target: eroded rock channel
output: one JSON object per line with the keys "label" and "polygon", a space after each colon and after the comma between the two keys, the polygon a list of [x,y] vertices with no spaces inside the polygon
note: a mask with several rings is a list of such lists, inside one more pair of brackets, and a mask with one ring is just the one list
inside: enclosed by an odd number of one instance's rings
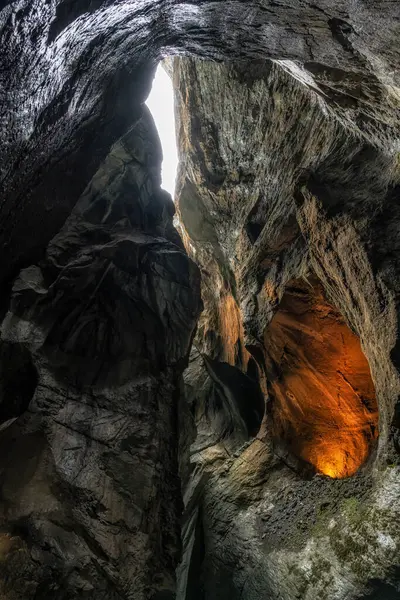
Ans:
{"label": "eroded rock channel", "polygon": [[369,366],[358,339],[335,308],[326,301],[321,284],[314,276],[307,280],[292,280],[287,284],[278,309],[264,333],[264,344],[266,355],[266,371],[270,401],[271,434],[277,442],[282,441],[295,455],[315,467],[316,471],[333,478],[342,478],[354,475],[367,459],[378,437],[378,408]]}
{"label": "eroded rock channel", "polygon": [[[246,2],[16,0],[0,3],[0,238],[2,257],[0,268],[0,599],[15,600],[395,600],[400,597],[399,358],[400,238],[399,5],[398,0]],[[175,92],[180,163],[175,201],[160,186],[161,148],[154,122],[144,103],[158,62],[166,57]]]}

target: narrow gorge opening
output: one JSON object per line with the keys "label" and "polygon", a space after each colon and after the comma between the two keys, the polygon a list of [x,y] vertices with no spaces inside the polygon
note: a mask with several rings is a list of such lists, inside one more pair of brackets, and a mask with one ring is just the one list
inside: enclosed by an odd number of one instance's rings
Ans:
{"label": "narrow gorge opening", "polygon": [[[372,450],[378,437],[378,410],[374,385],[367,359],[362,350],[359,338],[349,327],[340,313],[326,298],[322,284],[314,274],[305,279],[293,279],[287,285],[277,312],[264,332],[267,384],[270,401],[268,408],[271,435],[277,445],[305,465],[312,465],[313,471],[331,478],[339,479],[353,476],[366,461]],[[167,64],[160,63],[157,68],[151,92],[146,103],[152,114],[159,134],[163,152],[162,185],[174,198],[178,155],[175,133],[175,114],[173,82]],[[227,296],[232,302],[222,303],[219,309],[221,333],[226,342],[225,362],[235,366],[246,359],[234,353],[235,341],[240,339],[237,316],[233,314],[233,296]],[[186,228],[189,224],[186,205],[178,193],[180,209]],[[248,234],[255,240],[259,235],[261,225],[252,222]],[[191,211],[197,206],[199,199],[192,194],[189,199]],[[201,266],[196,257],[191,258]]]}
{"label": "narrow gorge opening", "polygon": [[334,478],[344,478],[354,475],[367,459],[378,436],[378,411],[375,391],[367,359],[363,353],[358,336],[351,330],[338,310],[327,301],[321,284],[315,276],[305,279],[292,280],[287,286],[277,311],[265,332],[264,338],[270,405],[269,413],[272,435],[277,443],[282,443],[291,454],[313,466],[318,473]]}
{"label": "narrow gorge opening", "polygon": [[156,71],[151,90],[146,102],[154,120],[160,140],[162,148],[163,158],[161,173],[161,185],[174,199],[175,189],[175,184],[178,162],[178,153],[176,141],[175,126],[175,117],[174,92],[172,80],[162,63],[159,63]]}

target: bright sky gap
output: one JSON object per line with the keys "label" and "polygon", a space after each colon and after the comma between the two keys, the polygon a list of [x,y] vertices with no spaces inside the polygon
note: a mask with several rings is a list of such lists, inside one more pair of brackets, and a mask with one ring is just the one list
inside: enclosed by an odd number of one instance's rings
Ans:
{"label": "bright sky gap", "polygon": [[162,173],[162,187],[169,192],[174,200],[175,183],[178,161],[178,157],[175,133],[174,98],[172,80],[159,63],[155,76],[152,89],[146,103],[152,114],[156,125],[161,142],[163,154]]}

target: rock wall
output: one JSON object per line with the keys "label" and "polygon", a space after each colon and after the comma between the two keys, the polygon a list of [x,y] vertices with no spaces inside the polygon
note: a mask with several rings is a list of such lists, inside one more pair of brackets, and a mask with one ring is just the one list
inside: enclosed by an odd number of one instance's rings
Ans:
{"label": "rock wall", "polygon": [[[399,181],[398,153],[371,134],[355,135],[350,123],[336,117],[318,93],[289,75],[284,65],[265,61],[254,72],[252,62],[227,66],[180,58],[175,63],[181,161],[177,194],[182,235],[190,256],[201,266],[203,306],[189,368],[185,374],[186,392],[198,430],[191,446],[192,475],[186,481],[187,510],[184,532],[187,549],[180,571],[180,598],[294,599],[337,598],[397,597],[400,593],[398,570],[399,554],[398,445],[394,418],[400,381],[396,370],[399,277],[395,247],[397,236],[392,237],[384,224],[385,214],[392,213],[391,233],[395,231],[396,212],[391,212]],[[243,415],[258,414],[258,426],[250,432]],[[383,238],[389,254],[379,254]],[[259,395],[263,395],[265,411],[260,410]],[[195,494],[198,499],[194,509],[189,499]],[[240,378],[246,380],[247,392],[238,383]]]}
{"label": "rock wall", "polygon": [[174,572],[180,552],[179,521],[182,501],[177,469],[178,431],[177,409],[183,369],[200,309],[199,273],[184,251],[172,222],[174,207],[169,195],[159,190],[160,148],[152,118],[147,111],[125,137],[115,144],[59,233],[52,240],[41,263],[23,269],[13,286],[10,306],[2,325],[3,378],[1,391],[2,429],[0,466],[2,497],[0,514],[2,547],[0,597],[14,599],[43,598],[127,598],[140,599],[172,597],[175,586]]}

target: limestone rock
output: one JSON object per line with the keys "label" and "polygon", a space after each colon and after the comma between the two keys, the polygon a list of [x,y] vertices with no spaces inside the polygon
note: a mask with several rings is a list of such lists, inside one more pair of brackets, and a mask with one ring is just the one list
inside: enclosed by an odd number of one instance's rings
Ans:
{"label": "limestone rock", "polygon": [[[399,279],[396,254],[381,254],[382,236],[396,247],[397,210],[392,212],[390,234],[385,224],[399,181],[397,152],[365,127],[361,138],[355,131],[351,119],[343,119],[317,91],[292,78],[283,64],[266,62],[255,71],[250,63],[226,66],[189,59],[177,59],[174,70],[179,116],[178,130],[181,161],[177,194],[181,227],[186,248],[201,269],[204,306],[194,343],[198,352],[208,355],[215,371],[230,368],[249,376],[264,398],[266,414],[258,430],[245,435],[239,419],[226,437],[209,434],[228,424],[233,399],[225,398],[211,416],[208,408],[215,391],[206,366],[189,367],[185,375],[186,391],[198,429],[191,446],[192,475],[186,482],[187,498],[196,490],[197,503],[187,513],[184,527],[185,559],[179,570],[179,599],[216,600],[223,598],[305,600],[320,598],[352,599],[382,597],[396,598],[400,592],[398,570],[399,465],[396,450],[396,404],[400,388],[396,365]],[[254,392],[244,398],[249,410],[255,397]],[[240,403],[239,388],[232,386],[237,407]]]}

